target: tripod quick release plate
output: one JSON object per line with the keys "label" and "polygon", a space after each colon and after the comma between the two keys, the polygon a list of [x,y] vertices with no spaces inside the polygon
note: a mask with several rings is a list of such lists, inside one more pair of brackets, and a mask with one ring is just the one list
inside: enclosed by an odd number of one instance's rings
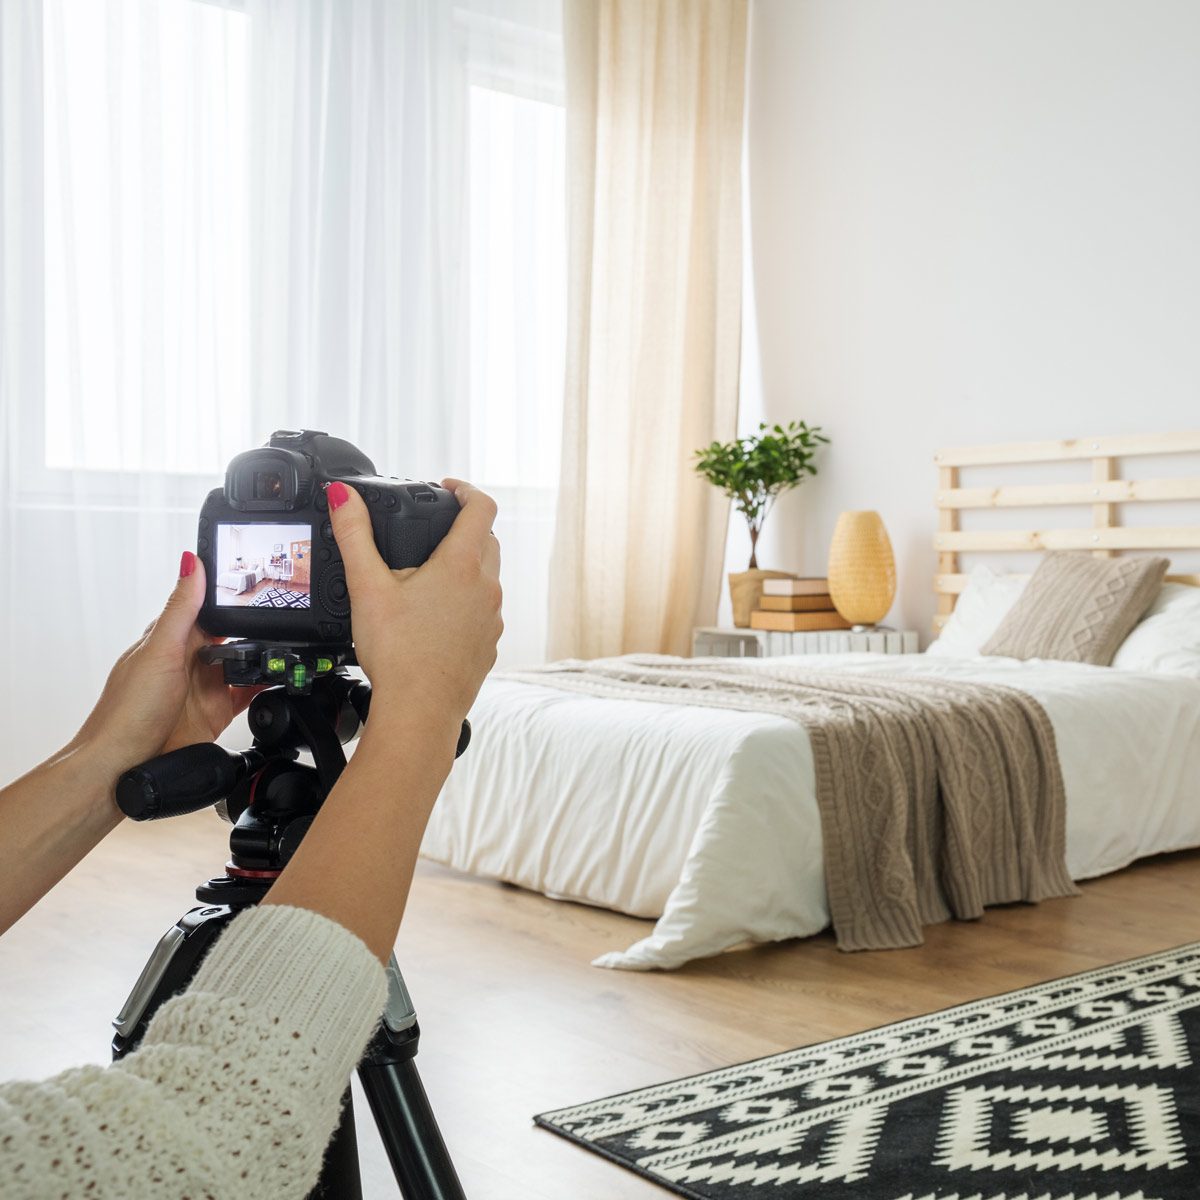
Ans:
{"label": "tripod quick release plate", "polygon": [[201,660],[210,664],[220,663],[223,668],[225,682],[231,686],[282,685],[290,695],[308,695],[317,679],[330,674],[338,667],[357,665],[353,646],[316,643],[267,642],[252,640],[239,640],[203,648],[200,652]]}

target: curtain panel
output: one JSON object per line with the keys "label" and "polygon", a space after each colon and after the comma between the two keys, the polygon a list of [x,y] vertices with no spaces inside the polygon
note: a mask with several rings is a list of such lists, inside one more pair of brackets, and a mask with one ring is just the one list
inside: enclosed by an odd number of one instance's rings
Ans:
{"label": "curtain panel", "polygon": [[747,0],[569,0],[563,11],[567,71],[568,333],[561,486],[551,570],[549,657],[592,657],[638,651],[688,653],[693,626],[714,621],[721,582],[728,508],[726,500],[693,473],[693,450],[736,433],[741,303],[741,172]]}

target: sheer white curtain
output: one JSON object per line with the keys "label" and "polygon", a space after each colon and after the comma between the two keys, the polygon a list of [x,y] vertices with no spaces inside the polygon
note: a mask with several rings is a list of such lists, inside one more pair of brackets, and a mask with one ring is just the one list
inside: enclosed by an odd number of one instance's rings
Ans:
{"label": "sheer white curtain", "polygon": [[538,657],[544,638],[546,568],[557,479],[564,279],[561,38],[556,0],[5,0],[0,7],[0,412],[4,445],[0,540],[0,608],[10,669],[0,744],[15,770],[59,743],[93,698],[113,657],[151,618],[172,580],[180,550],[193,544],[196,509],[230,457],[280,427],[322,427],[358,442],[388,474],[465,474],[497,492],[502,503],[508,628],[501,654],[511,662]]}

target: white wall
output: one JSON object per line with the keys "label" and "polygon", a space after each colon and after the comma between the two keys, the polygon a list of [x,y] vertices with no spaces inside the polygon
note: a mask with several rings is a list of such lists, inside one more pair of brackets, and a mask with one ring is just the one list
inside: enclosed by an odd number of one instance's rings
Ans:
{"label": "white wall", "polygon": [[777,421],[796,416],[820,423],[834,437],[820,477],[783,501],[768,527],[763,564],[820,573],[834,519],[846,507],[881,510],[897,553],[901,588],[891,620],[927,630],[932,611],[933,451],[938,445],[1200,427],[1200,2],[1179,0],[753,0],[749,65],[748,162],[754,293],[745,346],[746,409]]}

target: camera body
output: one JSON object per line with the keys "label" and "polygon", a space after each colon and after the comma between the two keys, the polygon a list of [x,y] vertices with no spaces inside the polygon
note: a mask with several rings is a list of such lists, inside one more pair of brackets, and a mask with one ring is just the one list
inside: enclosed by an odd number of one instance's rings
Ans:
{"label": "camera body", "polygon": [[392,569],[420,566],[452,526],[460,506],[452,493],[434,484],[379,476],[373,463],[351,443],[318,431],[275,431],[266,446],[237,455],[229,464],[224,487],[209,492],[199,516],[197,551],[206,571],[206,597],[198,622],[208,634],[229,637],[348,646],[352,640],[351,609],[343,562],[334,536],[324,487],[337,479],[358,491],[370,512],[376,547]]}

